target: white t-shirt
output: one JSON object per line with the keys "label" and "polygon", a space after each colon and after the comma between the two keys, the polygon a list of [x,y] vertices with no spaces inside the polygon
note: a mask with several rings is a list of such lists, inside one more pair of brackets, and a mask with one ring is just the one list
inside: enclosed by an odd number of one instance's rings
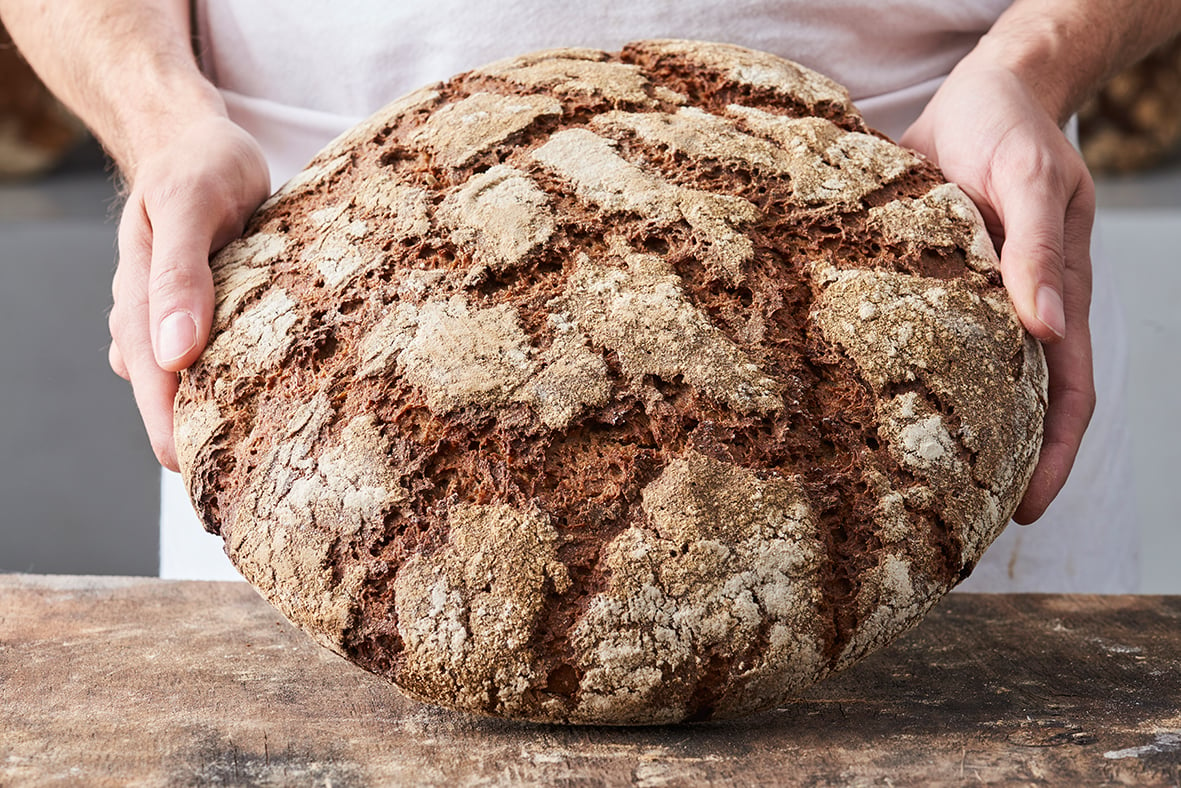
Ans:
{"label": "white t-shirt", "polygon": [[894,0],[586,0],[574,4],[547,0],[433,0],[426,2],[355,0],[196,0],[202,59],[207,74],[223,91],[232,113],[259,137],[273,159],[276,186],[300,168],[331,137],[408,91],[504,57],[557,46],[584,46],[612,50],[639,38],[683,38],[730,42],[778,54],[824,73],[846,86],[871,125],[897,138],[955,63],[965,55],[1008,4],[1010,0]]}
{"label": "white t-shirt", "polygon": [[[428,3],[380,0],[197,0],[195,8],[204,70],[221,89],[232,117],[258,138],[267,152],[275,187],[291,176],[333,137],[405,92],[501,58],[558,46],[585,46],[613,50],[639,38],[687,38],[730,42],[778,54],[825,73],[845,85],[870,124],[897,139],[920,112],[947,74],[1009,4],[1009,0],[903,0],[876,2],[865,0],[596,0],[564,4],[546,0],[433,0]],[[1129,497],[1126,431],[1123,427],[1123,341],[1112,284],[1105,268],[1096,265],[1093,322],[1100,403],[1070,483],[1045,517],[1032,527],[1009,526],[962,588],[997,591],[1124,592],[1137,590],[1136,526]],[[237,577],[215,538],[202,532],[176,475],[164,474],[160,574],[167,577]]]}

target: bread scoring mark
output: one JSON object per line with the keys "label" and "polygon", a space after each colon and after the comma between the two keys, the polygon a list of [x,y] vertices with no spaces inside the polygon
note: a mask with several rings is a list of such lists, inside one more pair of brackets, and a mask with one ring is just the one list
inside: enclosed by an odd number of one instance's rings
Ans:
{"label": "bread scoring mark", "polygon": [[236,367],[255,373],[277,366],[298,335],[293,329],[299,321],[295,302],[281,289],[272,289],[253,306],[232,319],[228,326],[216,335],[203,354],[203,358],[210,364]]}
{"label": "bread scoring mark", "polygon": [[548,196],[525,173],[506,165],[497,165],[473,177],[446,197],[438,212],[439,221],[451,230],[451,241],[472,255],[475,265],[500,271],[516,266],[531,253],[549,240],[555,230],[555,220]]}
{"label": "bread scoring mark", "polygon": [[[226,537],[226,549],[238,570],[280,611],[326,647],[342,653],[343,637],[353,620],[357,596],[365,578],[365,571],[357,562],[338,566],[334,549],[342,537],[336,517],[340,513],[358,514],[332,494],[355,488],[347,473],[342,477],[339,462],[323,462],[317,457],[324,432],[336,415],[328,395],[320,393],[294,411],[286,429],[275,435],[244,492],[242,503]],[[374,437],[362,422],[356,422],[352,435],[359,440],[351,446],[337,445],[337,457],[346,464],[360,460],[368,466],[355,478],[368,480],[390,473],[379,436]],[[387,477],[383,485],[396,499],[397,482]]]}
{"label": "bread scoring mark", "polygon": [[420,308],[404,302],[388,314],[363,342],[361,375],[383,374],[397,368],[405,379],[421,390],[429,408],[440,415],[469,406],[499,407],[518,402],[532,407],[543,424],[550,429],[564,429],[585,407],[605,404],[611,390],[607,367],[601,356],[591,350],[580,333],[558,330],[551,346],[542,351],[532,347],[511,305],[504,304],[484,309],[472,309],[462,294],[446,300],[430,300]]}
{"label": "bread scoring mark", "polygon": [[293,198],[305,192],[318,188],[322,182],[345,169],[352,161],[352,154],[348,152],[325,159],[321,157],[336,149],[330,146],[306,168],[295,175],[284,184],[259,207],[258,212],[269,211],[288,198]]}
{"label": "bread scoring mark", "polygon": [[678,40],[649,40],[630,43],[628,48],[641,52],[677,57],[706,70],[723,75],[732,83],[770,90],[809,106],[828,102],[851,114],[855,113],[847,91],[836,82],[798,64],[770,54],[728,44]]}
{"label": "bread scoring mark", "polygon": [[175,443],[178,462],[182,477],[188,480],[189,493],[193,501],[200,502],[196,508],[204,528],[211,533],[220,533],[220,523],[202,506],[207,495],[220,493],[227,483],[218,481],[211,469],[218,467],[212,460],[214,454],[223,444],[235,423],[223,413],[214,399],[198,403],[178,396],[175,415]]}
{"label": "bread scoring mark", "polygon": [[436,110],[411,137],[411,142],[432,152],[436,161],[444,166],[457,168],[465,166],[481,154],[506,141],[510,136],[527,128],[541,117],[562,114],[562,105],[555,97],[540,95],[504,95],[482,92],[474,94]]}
{"label": "bread scoring mark", "polygon": [[342,133],[327,146],[324,150],[357,150],[374,147],[376,142],[380,145],[385,131],[398,125],[412,122],[410,116],[427,110],[438,103],[442,95],[443,83],[437,82],[413,91],[392,101],[364,120]]}
{"label": "bread scoring mark", "polygon": [[917,392],[910,391],[881,403],[881,409],[890,420],[894,440],[892,444],[900,461],[904,466],[929,472],[941,468],[958,473],[963,472],[955,443],[939,413],[927,412],[924,404],[920,404]]}
{"label": "bread scoring mark", "polygon": [[637,66],[611,61],[604,52],[588,49],[557,49],[496,62],[473,73],[494,77],[530,89],[545,89],[564,96],[599,96],[613,103],[655,106],[660,100],[683,104],[685,97],[667,89],[653,86]]}
{"label": "bread scoring mark", "polygon": [[271,282],[272,273],[269,265],[289,250],[288,240],[282,236],[269,233],[258,233],[231,242],[214,257],[210,264],[214,284],[215,298],[213,325],[215,331],[223,330],[246,301]]}
{"label": "bread scoring mark", "polygon": [[668,380],[678,377],[742,413],[773,413],[784,408],[779,385],[713,323],[707,315],[688,301],[678,276],[668,261],[654,255],[628,252],[599,261],[580,255],[566,293],[553,305],[566,312],[594,343],[617,352],[624,373],[637,385],[645,375],[656,375]]}
{"label": "bread scoring mark", "polygon": [[860,578],[861,586],[853,605],[859,623],[832,669],[838,671],[849,666],[919,622],[922,617],[946,590],[929,582],[916,573],[911,562],[900,555],[887,554],[878,565],[865,572]]}
{"label": "bread scoring mark", "polygon": [[682,187],[649,173],[619,155],[614,142],[585,129],[575,128],[558,132],[532,154],[533,158],[555,174],[571,183],[577,196],[609,213],[633,213],[665,227],[683,220],[693,229],[696,238],[704,245],[703,261],[732,284],[742,282],[742,265],[753,258],[753,243],[748,236],[738,231],[737,227],[757,221],[761,215],[753,204],[741,198]]}
{"label": "bread scoring mark", "polygon": [[316,474],[310,473],[296,480],[276,508],[275,515],[281,525],[295,529],[306,526],[308,522],[324,523],[327,530],[337,529],[340,536],[353,538],[363,530],[381,528],[384,514],[392,507],[409,497],[389,459],[390,441],[383,436],[379,425],[372,414],[364,414],[349,420],[331,447],[322,453],[315,463]]}
{"label": "bread scoring mark", "polygon": [[425,189],[399,182],[384,172],[367,178],[353,194],[353,216],[380,230],[381,237],[393,241],[424,237],[431,231],[431,196]]}
{"label": "bread scoring mark", "polygon": [[471,405],[495,405],[507,403],[521,381],[535,373],[535,363],[530,356],[530,343],[512,307],[506,304],[484,309],[472,310],[463,295],[456,295],[445,301],[433,300],[423,305],[415,320],[415,332],[398,356],[398,365],[403,377],[422,391],[428,406],[435,413],[443,414]]}
{"label": "bread scoring mark", "polygon": [[[603,560],[610,570],[610,584],[592,603],[571,634],[583,676],[572,720],[579,722],[673,722],[697,712],[730,717],[771,705],[816,679],[821,667],[815,632],[820,593],[816,574],[825,556],[812,510],[797,479],[774,476],[762,480],[754,472],[691,452],[670,462],[662,474],[643,491],[644,520],[621,533],[605,547]],[[730,661],[728,686],[701,688],[721,699],[715,709],[689,708],[711,657]],[[760,633],[769,632],[769,643],[760,647]]]}
{"label": "bread scoring mark", "polygon": [[683,154],[694,161],[713,160],[735,167],[776,175],[789,175],[798,161],[780,146],[769,141],[743,132],[729,119],[714,115],[695,107],[682,107],[675,113],[661,113],[653,112],[637,113],[613,111],[592,118],[591,127],[598,131],[610,134],[622,131],[633,134],[645,143],[662,147],[675,154]]}
{"label": "bread scoring mark", "polygon": [[999,263],[996,252],[977,207],[958,186],[949,183],[936,186],[923,196],[915,199],[899,199],[869,210],[868,227],[880,234],[887,244],[903,244],[916,251],[933,246],[958,248],[964,251],[968,266],[981,273],[999,270]]}
{"label": "bread scoring mark", "polygon": [[551,594],[563,594],[570,582],[565,565],[556,558],[560,537],[543,512],[518,510],[506,505],[480,505],[464,503],[453,507],[448,518],[449,532],[447,544],[432,554],[416,554],[402,566],[393,582],[399,631],[404,646],[403,661],[396,678],[410,693],[432,700],[447,697],[455,706],[477,712],[516,715],[538,712],[525,702],[527,690],[545,681],[544,674],[538,677],[529,645],[541,611]]}
{"label": "bread scoring mark", "polygon": [[[964,544],[963,561],[974,563],[1014,511],[1036,461],[1047,396],[1040,349],[1030,342],[1007,300],[980,297],[966,281],[933,279],[877,270],[817,271],[817,284],[824,289],[814,306],[814,316],[827,340],[841,347],[879,397],[880,430],[894,459],[915,471],[929,483],[950,526],[955,527]],[[910,382],[924,386],[934,403],[912,391],[893,396],[887,387]],[[1022,372],[1015,380],[1011,368],[1015,354],[1023,358]],[[958,426],[950,432],[943,414],[954,413]],[[1013,436],[1031,436],[1031,441],[1013,440]]]}
{"label": "bread scoring mark", "polygon": [[364,237],[368,228],[367,223],[353,217],[349,202],[340,202],[310,213],[308,218],[313,230],[312,238],[305,245],[300,257],[300,263],[319,272],[328,288],[336,289],[351,282],[366,269],[375,266],[378,261],[370,250],[365,249],[358,241]]}
{"label": "bread scoring mark", "polygon": [[915,154],[888,141],[866,133],[847,131],[828,120],[813,117],[792,118],[745,106],[731,105],[726,110],[731,116],[742,120],[751,131],[769,139],[782,147],[785,160],[785,171],[790,175],[793,196],[805,204],[834,203],[853,205],[921,162]]}

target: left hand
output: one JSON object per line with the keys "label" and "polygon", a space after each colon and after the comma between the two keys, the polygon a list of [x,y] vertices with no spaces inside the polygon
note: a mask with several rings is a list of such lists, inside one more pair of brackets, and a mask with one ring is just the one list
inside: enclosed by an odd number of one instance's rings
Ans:
{"label": "left hand", "polygon": [[173,428],[174,399],[178,388],[177,372],[190,366],[206,346],[214,315],[214,285],[209,263],[210,256],[241,233],[246,221],[269,192],[269,174],[263,152],[254,138],[224,116],[212,112],[161,138],[157,148],[141,150],[137,165],[126,174],[132,185],[119,225],[119,261],[112,286],[113,306],[108,319],[112,338],[109,354],[111,369],[130,382],[153,450],[163,467],[179,471]]}
{"label": "left hand", "polygon": [[1041,455],[1030,483],[1013,519],[1026,524],[1038,519],[1066,482],[1095,406],[1089,319],[1092,281],[1089,246],[1095,207],[1094,187],[1087,168],[1058,125],[1053,109],[1042,105],[1034,89],[1013,72],[972,53],[955,68],[918,119],[903,136],[900,142],[924,154],[941,168],[948,179],[962,187],[979,208],[995,241],[1000,244],[1000,271],[1019,318],[1030,333],[1044,342],[1049,374],[1049,400]]}

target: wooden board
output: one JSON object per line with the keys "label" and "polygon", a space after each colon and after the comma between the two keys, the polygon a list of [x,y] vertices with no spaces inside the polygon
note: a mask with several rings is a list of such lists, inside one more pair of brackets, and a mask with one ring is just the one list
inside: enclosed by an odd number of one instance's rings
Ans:
{"label": "wooden board", "polygon": [[243,584],[0,575],[0,785],[331,785],[337,788],[381,784],[454,785],[893,785],[923,783],[1094,784],[1176,785],[1181,782],[1181,598],[951,595],[909,636],[782,709],[743,721],[632,729],[546,727],[455,715],[403,699],[391,686],[311,643]]}

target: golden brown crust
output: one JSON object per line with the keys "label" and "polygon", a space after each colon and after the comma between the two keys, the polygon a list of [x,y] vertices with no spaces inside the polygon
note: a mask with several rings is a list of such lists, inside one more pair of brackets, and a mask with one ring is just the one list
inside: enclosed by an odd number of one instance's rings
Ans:
{"label": "golden brown crust", "polygon": [[1024,334],[1001,287],[994,252],[972,203],[924,160],[867,130],[840,87],[787,61],[725,45],[661,41],[632,43],[620,54],[561,49],[503,61],[408,96],[341,137],[259,211],[247,233],[212,261],[218,292],[215,339],[183,381],[177,403],[178,445],[184,476],[209,529],[223,533],[231,559],[270,601],[323,643],[426,700],[482,713],[541,720],[629,724],[740,715],[768,707],[896,637],[969,571],[1016,507],[1036,458],[1045,403],[1045,372],[1039,346]]}

